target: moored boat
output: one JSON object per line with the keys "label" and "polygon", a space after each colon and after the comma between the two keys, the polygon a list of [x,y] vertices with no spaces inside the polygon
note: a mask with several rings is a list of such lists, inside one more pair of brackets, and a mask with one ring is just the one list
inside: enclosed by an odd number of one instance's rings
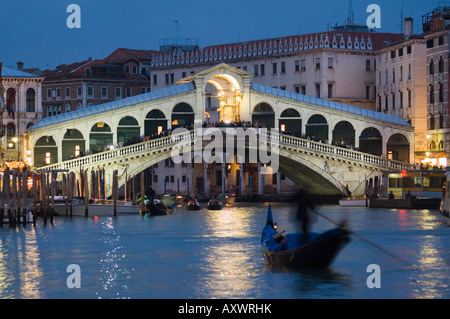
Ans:
{"label": "moored boat", "polygon": [[284,236],[277,232],[274,224],[270,205],[269,207],[266,225],[262,233],[261,242],[261,250],[270,265],[278,267],[284,267],[292,269],[325,268],[330,266],[341,249],[350,241],[349,232],[344,225],[327,231],[323,233],[310,233],[307,244],[304,241],[304,237],[303,233],[295,233]]}
{"label": "moored boat", "polygon": [[364,207],[369,206],[370,201],[365,194],[361,196],[356,196],[346,197],[340,200],[339,203],[340,206],[355,207]]}
{"label": "moored boat", "polygon": [[[114,200],[97,199],[88,199],[88,216],[114,216]],[[139,205],[135,205],[130,201],[116,200],[116,214],[138,214],[140,209]],[[84,198],[75,198],[72,203],[72,216],[85,216],[85,203]],[[55,200],[55,213],[61,216],[66,216],[66,208],[69,215],[70,204],[65,205],[64,199]]]}
{"label": "moored boat", "polygon": [[447,167],[447,171],[446,173],[447,179],[445,185],[443,189],[443,194],[440,206],[440,210],[441,214],[447,217],[450,217],[450,167]]}

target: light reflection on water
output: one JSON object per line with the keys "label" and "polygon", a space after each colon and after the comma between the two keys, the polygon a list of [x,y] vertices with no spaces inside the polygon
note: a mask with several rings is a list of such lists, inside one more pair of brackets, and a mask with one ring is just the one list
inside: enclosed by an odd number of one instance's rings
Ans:
{"label": "light reflection on water", "polygon": [[[288,271],[269,267],[263,259],[259,245],[260,234],[265,222],[267,207],[262,205],[258,207],[228,207],[221,211],[185,211],[178,209],[174,215],[153,217],[129,216],[68,219],[62,216],[52,225],[10,229],[6,226],[0,230],[0,298],[269,298],[450,298],[449,276],[450,250],[448,243],[449,221],[434,211],[386,210],[325,206],[318,209],[336,222],[347,215],[351,229],[366,237],[369,242],[354,237],[337,258],[329,271]],[[280,229],[290,231],[295,229],[287,206],[274,205],[273,213]],[[366,267],[373,263],[380,264],[382,289],[368,289]],[[68,289],[66,283],[68,264],[78,264],[81,269],[81,289]],[[375,243],[413,265],[406,266],[369,243]],[[318,219],[312,228],[318,232],[335,226],[322,219]]]}

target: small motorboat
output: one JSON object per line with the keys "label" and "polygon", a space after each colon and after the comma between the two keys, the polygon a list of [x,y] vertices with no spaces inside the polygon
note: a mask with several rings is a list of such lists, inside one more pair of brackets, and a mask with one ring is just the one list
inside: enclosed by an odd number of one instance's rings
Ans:
{"label": "small motorboat", "polygon": [[223,205],[219,198],[217,197],[213,197],[208,203],[207,209],[210,210],[221,210],[223,206]]}
{"label": "small motorboat", "polygon": [[199,202],[196,200],[190,200],[187,205],[186,208],[188,210],[201,210],[201,206]]}
{"label": "small motorboat", "polygon": [[147,213],[153,216],[160,215],[167,215],[171,213],[171,209],[164,204],[159,198],[156,197],[152,197],[148,200],[144,201],[146,209],[146,213]]}
{"label": "small motorboat", "polygon": [[268,262],[271,266],[295,269],[328,268],[331,265],[339,251],[350,241],[349,232],[344,225],[327,231],[323,233],[309,233],[309,241],[304,243],[304,233],[298,233],[288,234],[284,236],[275,229],[270,204],[269,206],[266,225],[262,233],[261,242],[261,249]]}

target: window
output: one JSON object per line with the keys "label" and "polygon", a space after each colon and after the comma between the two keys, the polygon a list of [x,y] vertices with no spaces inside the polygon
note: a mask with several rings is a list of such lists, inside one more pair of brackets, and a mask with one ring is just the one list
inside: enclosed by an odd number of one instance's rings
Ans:
{"label": "window", "polygon": [[149,87],[141,87],[141,94],[145,94],[146,93],[151,92],[151,88]]}
{"label": "window", "polygon": [[132,69],[133,74],[137,74],[137,66],[133,66]]}
{"label": "window", "polygon": [[108,87],[102,87],[101,90],[101,95],[102,99],[107,99],[108,97]]}
{"label": "window", "polygon": [[432,58],[429,65],[429,74],[432,75],[434,74],[434,62],[433,58]]}
{"label": "window", "polygon": [[31,88],[29,88],[26,92],[26,111],[29,112],[35,112],[35,90]]}
{"label": "window", "polygon": [[82,109],[82,105],[80,102],[77,106],[77,110]]}
{"label": "window", "polygon": [[408,90],[408,106],[410,109],[412,102],[411,104],[412,100],[412,94],[411,90]]}
{"label": "window", "polygon": [[444,45],[444,36],[439,36],[438,42],[439,44],[439,46]]}
{"label": "window", "polygon": [[91,69],[90,68],[86,68],[85,71],[85,73],[86,77],[91,76]]}
{"label": "window", "polygon": [[440,84],[439,85],[439,102],[444,102],[444,88],[442,83]]}
{"label": "window", "polygon": [[261,64],[260,67],[260,72],[261,76],[264,76],[265,74],[265,64]]}
{"label": "window", "polygon": [[403,80],[403,66],[400,66],[400,77],[399,81],[402,82]]}
{"label": "window", "polygon": [[82,97],[82,88],[83,87],[79,86],[77,88],[77,96],[78,98]]}
{"label": "window", "polygon": [[173,84],[174,82],[174,75],[172,72],[170,75],[170,80],[171,82],[169,83]]}
{"label": "window", "polygon": [[304,59],[301,60],[300,70],[302,71],[306,71],[306,60]]}
{"label": "window", "polygon": [[396,99],[394,91],[392,94],[392,110],[395,110],[396,106]]}
{"label": "window", "polygon": [[430,123],[429,121],[430,128],[428,129],[433,130],[435,129],[435,119],[433,115],[431,113],[430,116]]}
{"label": "window", "polygon": [[385,109],[383,110],[388,111],[388,104],[389,106],[388,100],[388,96],[386,93],[385,98]]}
{"label": "window", "polygon": [[427,48],[433,48],[434,46],[434,40],[432,39],[428,39],[427,42]]}
{"label": "window", "polygon": [[93,98],[94,94],[94,87],[90,86],[88,86],[87,89],[87,97],[89,98]]}
{"label": "window", "polygon": [[301,87],[301,93],[302,95],[306,95],[306,87],[307,86],[303,85]]}
{"label": "window", "polygon": [[391,52],[391,57],[392,59],[396,57],[396,52],[397,51],[393,50]]}
{"label": "window", "polygon": [[366,85],[366,100],[370,100],[370,96],[371,86]]}
{"label": "window", "polygon": [[370,59],[366,59],[366,65],[365,69],[368,71],[372,70],[371,69],[371,61]]}
{"label": "window", "polygon": [[124,67],[125,73],[130,73],[130,67],[129,66],[126,66]]}
{"label": "window", "polygon": [[277,63],[273,63],[272,66],[273,72],[271,73],[276,74],[277,74]]}
{"label": "window", "polygon": [[299,94],[300,92],[300,87],[298,86],[294,86],[294,89],[295,93]]}
{"label": "window", "polygon": [[65,99],[70,99],[70,87],[66,87],[65,90]]}
{"label": "window", "polygon": [[328,58],[328,68],[331,69],[333,68],[333,61],[334,63],[333,58]]}
{"label": "window", "polygon": [[333,85],[334,84],[330,83],[328,85],[328,98],[333,98]]}
{"label": "window", "polygon": [[284,60],[282,63],[281,61],[281,73],[285,73],[286,69]]}
{"label": "window", "polygon": [[48,88],[47,91],[47,100],[50,100],[52,97],[52,89]]}
{"label": "window", "polygon": [[169,75],[167,72],[165,75],[165,84],[169,84]]}
{"label": "window", "polygon": [[258,76],[259,65],[258,67],[258,65],[254,65],[254,76]]}
{"label": "window", "polygon": [[385,70],[385,85],[389,84],[388,83],[388,70]]}
{"label": "window", "polygon": [[295,72],[301,71],[300,70],[300,61],[299,60],[295,60]]}
{"label": "window", "polygon": [[127,97],[131,97],[132,95],[132,88],[131,86],[127,86],[125,89],[126,93],[125,91],[125,96]]}
{"label": "window", "polygon": [[400,48],[399,51],[399,56],[403,56],[403,48]]}
{"label": "window", "polygon": [[434,99],[434,86],[432,85],[430,85],[430,103],[434,103],[435,102]]}
{"label": "window", "polygon": [[408,67],[408,80],[411,80],[411,64],[409,64]]}
{"label": "window", "polygon": [[412,50],[412,46],[407,46],[407,54],[411,54]]}
{"label": "window", "polygon": [[320,86],[321,86],[319,82],[317,85],[316,83],[316,97],[319,98],[320,98],[320,90],[321,90]]}
{"label": "window", "polygon": [[61,99],[61,88],[57,88],[56,91],[56,97],[57,99]]}
{"label": "window", "polygon": [[153,77],[153,84],[156,85],[158,84],[158,78],[156,74],[154,74]]}
{"label": "window", "polygon": [[396,82],[395,73],[395,68],[393,68],[392,75],[392,80],[394,84]]}
{"label": "window", "polygon": [[121,87],[116,87],[115,90],[115,99],[121,99],[122,97]]}
{"label": "window", "polygon": [[182,78],[185,78],[187,74],[186,74],[185,70],[183,73],[182,71]]}
{"label": "window", "polygon": [[[442,129],[444,128],[444,118],[443,114],[440,114],[439,117],[439,128]],[[441,147],[440,149],[442,149]]]}
{"label": "window", "polygon": [[404,108],[403,107],[403,92],[400,92],[400,109]]}
{"label": "window", "polygon": [[316,70],[320,70],[320,58],[316,58],[315,61],[315,66]]}
{"label": "window", "polygon": [[442,56],[440,56],[439,64],[438,68],[439,66],[439,73],[443,73],[444,71],[444,61]]}

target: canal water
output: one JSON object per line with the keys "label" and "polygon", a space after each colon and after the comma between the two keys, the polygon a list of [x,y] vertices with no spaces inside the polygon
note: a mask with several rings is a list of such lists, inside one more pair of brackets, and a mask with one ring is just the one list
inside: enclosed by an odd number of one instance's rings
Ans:
{"label": "canal water", "polygon": [[[261,231],[265,224],[267,206],[262,204],[256,207],[228,207],[221,211],[185,211],[178,208],[173,215],[146,217],[136,215],[125,215],[114,217],[57,217],[54,224],[42,225],[41,219],[36,226],[0,229],[0,298],[133,298],[182,299],[215,298],[268,299],[321,298],[450,298],[450,219],[441,216],[437,211],[419,210],[389,210],[332,206],[319,207],[318,211],[335,221],[348,217],[350,229],[364,237],[353,236],[351,241],[337,257],[328,271],[291,271],[270,268],[265,263],[259,245]],[[279,230],[294,231],[297,227],[292,217],[293,209],[285,205],[275,205],[271,208]],[[368,288],[367,278],[374,274],[367,266],[378,264],[380,288]],[[335,226],[320,216],[313,225],[313,231],[322,231]],[[68,288],[68,277],[70,286],[79,280],[80,288]],[[69,265],[78,265],[80,272],[73,272]]]}

